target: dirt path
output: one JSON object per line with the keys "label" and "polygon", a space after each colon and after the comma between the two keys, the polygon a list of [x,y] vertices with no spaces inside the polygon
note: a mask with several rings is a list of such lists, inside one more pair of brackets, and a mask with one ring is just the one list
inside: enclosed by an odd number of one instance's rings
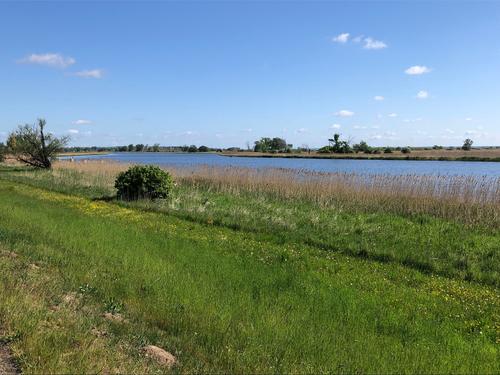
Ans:
{"label": "dirt path", "polygon": [[16,375],[20,373],[12,358],[10,351],[7,346],[0,344],[0,374],[5,375]]}

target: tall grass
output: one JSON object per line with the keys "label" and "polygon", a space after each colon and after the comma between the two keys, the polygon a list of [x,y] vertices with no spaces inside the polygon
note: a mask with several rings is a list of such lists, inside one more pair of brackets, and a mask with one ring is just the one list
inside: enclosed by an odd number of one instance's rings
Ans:
{"label": "tall grass", "polygon": [[[333,207],[348,211],[394,213],[404,215],[418,215],[425,214],[440,218],[457,220],[468,225],[483,225],[494,228],[500,228],[500,178],[468,176],[428,175],[403,175],[375,174],[369,175],[350,173],[324,173],[305,170],[279,169],[256,169],[248,168],[200,166],[188,168],[168,167],[178,183],[184,186],[197,187],[237,195],[250,193],[269,194],[276,198],[286,200],[305,200],[317,204],[321,207]],[[87,161],[83,162],[59,162],[56,166],[56,176],[65,179],[69,170],[83,174],[77,178],[79,184],[83,183],[89,186],[100,186],[112,190],[116,174],[129,166],[125,164],[99,161]]]}
{"label": "tall grass", "polygon": [[[0,250],[17,253],[16,257],[0,255],[0,323],[7,323],[13,351],[20,360],[22,371],[29,373],[159,373],[140,352],[144,345],[157,345],[173,353],[180,360],[172,373],[347,373],[498,373],[498,292],[494,287],[423,274],[397,264],[380,263],[321,251],[302,245],[272,243],[260,235],[193,223],[155,212],[145,212],[25,185],[0,178]],[[101,315],[118,309],[129,323],[108,322]],[[67,295],[77,298],[72,304],[64,302]],[[95,337],[95,329],[103,333]]]}

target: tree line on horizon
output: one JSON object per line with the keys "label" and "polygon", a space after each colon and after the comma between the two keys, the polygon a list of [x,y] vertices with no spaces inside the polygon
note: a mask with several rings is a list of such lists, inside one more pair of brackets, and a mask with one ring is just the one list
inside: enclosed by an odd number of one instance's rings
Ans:
{"label": "tree line on horizon", "polygon": [[[237,147],[223,148],[211,148],[207,146],[186,145],[182,146],[161,146],[157,143],[151,146],[142,144],[130,144],[125,146],[105,147],[78,147],[67,147],[70,137],[57,137],[51,133],[45,131],[46,121],[40,118],[35,125],[20,125],[17,129],[10,133],[7,139],[7,144],[0,143],[0,162],[4,160],[7,153],[13,154],[18,161],[36,168],[51,168],[53,159],[61,152],[96,152],[100,151],[127,152],[199,152],[246,151]],[[342,139],[340,134],[336,133],[328,140],[328,144],[315,151],[319,153],[337,153],[344,154],[361,152],[366,153],[391,153],[395,150],[405,153],[411,153],[411,147],[371,147],[364,141],[351,145],[351,141]],[[292,144],[288,144],[285,139],[277,137],[272,138],[264,137],[254,142],[253,152],[285,153],[311,151],[307,144],[294,150]],[[450,147],[446,149],[461,149],[467,151],[472,149],[473,141],[468,137],[461,147]],[[431,149],[443,149],[442,146],[434,145]],[[247,152],[252,150],[247,142]]]}

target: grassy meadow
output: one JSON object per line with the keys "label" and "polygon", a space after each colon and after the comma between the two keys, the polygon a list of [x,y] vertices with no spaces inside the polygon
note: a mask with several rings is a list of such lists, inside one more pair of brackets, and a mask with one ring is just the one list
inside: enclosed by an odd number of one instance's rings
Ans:
{"label": "grassy meadow", "polygon": [[[77,163],[59,162],[52,171],[35,171],[15,166],[0,165],[0,340],[9,345],[22,371],[29,373],[145,373],[166,371],[141,350],[147,344],[157,345],[176,355],[178,362],[171,372],[292,373],[499,373],[500,329],[500,181],[482,178],[411,176],[398,177],[308,173],[284,170],[260,171],[240,169],[170,169],[177,182],[172,198],[166,201],[129,203],[115,200],[113,185],[116,174],[127,167],[123,164],[96,162]],[[114,319],[102,317],[108,312]]]}

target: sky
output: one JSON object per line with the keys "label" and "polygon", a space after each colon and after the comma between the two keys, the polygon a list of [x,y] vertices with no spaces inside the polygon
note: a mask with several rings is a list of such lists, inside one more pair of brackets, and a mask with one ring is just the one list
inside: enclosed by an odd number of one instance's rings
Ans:
{"label": "sky", "polygon": [[214,147],[245,147],[261,137],[281,137],[296,146],[321,147],[336,132],[355,143],[364,140],[375,146],[394,146],[461,145],[466,137],[473,139],[475,145],[500,145],[500,2],[419,1],[385,2],[256,2],[0,2],[0,142],[19,124],[34,123],[40,117],[46,118],[48,129],[58,135],[71,135],[71,146],[110,146],[136,143],[169,145],[202,144]]}

